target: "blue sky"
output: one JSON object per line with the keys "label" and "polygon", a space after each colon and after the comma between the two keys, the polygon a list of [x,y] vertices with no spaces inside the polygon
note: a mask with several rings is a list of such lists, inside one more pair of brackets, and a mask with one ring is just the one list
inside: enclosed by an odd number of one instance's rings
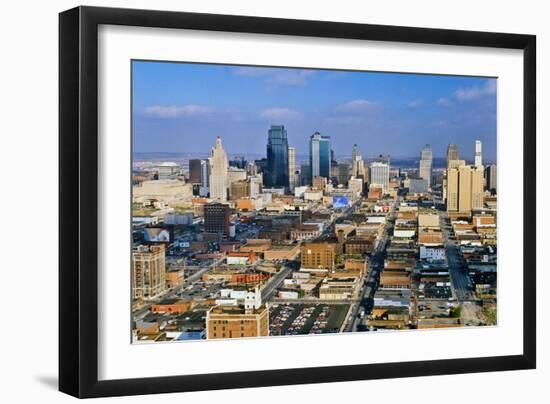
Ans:
{"label": "blue sky", "polygon": [[222,137],[225,149],[231,154],[248,153],[265,153],[267,134],[270,124],[284,124],[288,132],[289,144],[296,147],[298,154],[306,154],[309,135],[316,131],[331,136],[335,155],[349,155],[355,142],[365,157],[386,154],[398,157],[419,155],[422,145],[431,143],[435,156],[444,156],[448,143],[458,143],[462,158],[471,159],[473,155],[474,141],[479,138],[483,143],[484,159],[496,160],[496,79],[450,76],[253,67],[163,62],[133,61],[133,132],[134,152],[197,152],[208,153],[218,135]]}

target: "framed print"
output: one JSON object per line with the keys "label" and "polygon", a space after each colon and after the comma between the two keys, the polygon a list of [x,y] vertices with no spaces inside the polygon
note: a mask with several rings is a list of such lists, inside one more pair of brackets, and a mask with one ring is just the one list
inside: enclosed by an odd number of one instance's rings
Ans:
{"label": "framed print", "polygon": [[80,7],[60,13],[60,333],[59,390],[79,398],[478,372],[534,368],[536,364],[535,218],[535,36],[525,35],[174,12]]}

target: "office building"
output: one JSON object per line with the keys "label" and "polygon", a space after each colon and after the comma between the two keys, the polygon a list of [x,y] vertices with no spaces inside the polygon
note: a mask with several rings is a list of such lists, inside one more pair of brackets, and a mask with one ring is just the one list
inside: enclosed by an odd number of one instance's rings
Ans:
{"label": "office building", "polygon": [[318,132],[315,132],[310,138],[310,177],[311,179],[317,176],[328,178],[330,178],[331,158],[331,144],[330,137],[322,135]]}
{"label": "office building", "polygon": [[288,171],[289,185],[289,189],[292,193],[297,185],[297,181],[296,158],[296,151],[295,147],[288,147]]}
{"label": "office building", "polygon": [[311,170],[309,165],[307,164],[301,164],[300,169],[300,185],[304,186],[305,185],[310,185],[312,180],[311,175]]}
{"label": "office building", "polygon": [[301,248],[301,268],[310,269],[322,269],[332,271],[335,266],[335,260],[337,248],[337,243],[321,242],[305,242]]}
{"label": "office building", "polygon": [[475,144],[474,165],[477,167],[481,167],[482,165],[482,144],[480,140],[476,140],[475,143]]}
{"label": "office building", "polygon": [[223,202],[227,200],[228,182],[228,160],[227,155],[222,146],[221,138],[218,135],[214,149],[212,148],[210,160],[209,159],[210,171],[209,184],[210,198]]}
{"label": "office building", "polygon": [[363,192],[364,183],[362,178],[356,178],[352,176],[348,181],[348,189],[353,193],[355,197],[360,197]]}
{"label": "office building", "polygon": [[352,155],[351,176],[358,178],[364,178],[365,180],[365,171],[364,162],[360,152],[358,148],[357,144],[354,144],[352,151]]}
{"label": "office building", "polygon": [[347,161],[343,161],[339,163],[338,168],[338,183],[342,185],[347,186],[349,178],[350,178],[350,163]]}
{"label": "office building", "polygon": [[266,173],[264,173],[264,183],[266,187],[283,187],[287,188],[289,185],[289,165],[288,152],[289,150],[287,136],[287,131],[283,125],[272,125],[268,132],[267,155],[267,164]]}
{"label": "office building", "polygon": [[447,150],[447,166],[449,169],[449,165],[450,161],[454,161],[459,160],[459,152],[458,145],[454,144],[449,144]]}
{"label": "office building", "polygon": [[204,205],[204,228],[205,232],[223,234],[221,235],[227,236],[230,234],[229,230],[230,218],[230,209],[229,205],[220,203],[209,203]]}
{"label": "office building", "polygon": [[492,165],[488,165],[485,169],[485,174],[486,186],[487,190],[491,191],[492,192],[496,192],[497,190],[497,166],[493,164]]}
{"label": "office building", "polygon": [[326,190],[327,184],[327,178],[318,176],[315,176],[313,179],[312,183],[312,187],[318,189],[316,190],[324,191]]}
{"label": "office building", "polygon": [[483,168],[474,166],[462,165],[457,168],[452,168],[448,170],[447,179],[447,210],[459,212],[468,213],[473,209],[483,208],[483,191],[484,187]]}
{"label": "office building", "polygon": [[230,186],[230,197],[233,201],[234,200],[245,198],[249,198],[250,196],[250,188],[251,183],[249,181],[245,180],[239,180],[241,181],[232,182]]}
{"label": "office building", "polygon": [[201,184],[202,187],[202,179],[203,161],[205,160],[199,159],[190,159],[189,162],[189,182],[193,184]]}
{"label": "office building", "polygon": [[233,166],[229,166],[228,169],[227,173],[227,177],[228,187],[234,182],[245,180],[247,179],[247,174],[245,169],[238,168]]}
{"label": "office building", "polygon": [[165,246],[161,244],[156,245],[140,245],[132,249],[132,264],[131,268],[132,276],[132,295],[134,299],[145,299],[143,300],[153,299],[159,296],[165,291],[166,283]]}
{"label": "office building", "polygon": [[371,163],[369,173],[370,184],[374,186],[378,186],[382,188],[384,194],[388,193],[389,187],[389,165],[385,163],[376,161]]}
{"label": "office building", "polygon": [[209,187],[210,167],[209,162],[206,160],[200,160],[201,164],[200,165],[201,174],[200,172],[200,181],[201,187],[207,188]]}
{"label": "office building", "polygon": [[419,177],[427,181],[429,187],[431,186],[432,180],[432,164],[433,156],[431,146],[427,144],[421,151],[421,156],[419,164]]}
{"label": "office building", "polygon": [[206,324],[206,339],[238,338],[268,336],[269,334],[269,311],[265,305],[255,308],[255,307],[247,309],[241,305],[221,305],[212,307],[207,313]]}

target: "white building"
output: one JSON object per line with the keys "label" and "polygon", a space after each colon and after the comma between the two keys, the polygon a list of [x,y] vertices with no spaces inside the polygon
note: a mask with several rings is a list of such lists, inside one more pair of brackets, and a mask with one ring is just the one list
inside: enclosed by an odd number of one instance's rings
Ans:
{"label": "white building", "polygon": [[177,163],[173,162],[162,162],[158,167],[158,178],[161,179],[172,179],[179,175],[180,175],[181,171],[180,167]]}
{"label": "white building", "polygon": [[421,157],[419,165],[419,175],[421,179],[427,181],[429,187],[431,186],[432,180],[432,166],[433,156],[431,146],[427,144],[421,151]]}
{"label": "white building", "polygon": [[222,142],[220,137],[217,137],[215,146],[211,152],[211,156],[209,160],[210,168],[210,179],[209,184],[210,198],[222,202],[227,200],[227,193],[229,184],[228,181],[228,160],[227,155],[222,146]]}
{"label": "white building", "polygon": [[357,197],[361,196],[363,189],[363,180],[360,178],[355,178],[353,175],[348,181],[348,189]]}
{"label": "white building", "polygon": [[476,140],[475,142],[475,146],[474,165],[477,167],[481,167],[482,165],[482,143],[480,140]]}
{"label": "white building", "polygon": [[382,188],[385,195],[389,189],[389,166],[387,163],[377,162],[373,162],[370,166],[370,173],[369,177],[371,186],[377,186]]}
{"label": "white building", "polygon": [[306,192],[308,188],[309,187],[305,186],[294,187],[294,194],[296,198],[301,198],[303,197],[305,192]]}
{"label": "white building", "polygon": [[289,184],[289,188],[291,192],[293,191],[296,185],[296,152],[295,147],[288,147],[288,166]]}
{"label": "white building", "polygon": [[446,261],[446,252],[444,246],[428,246],[420,245],[420,259],[432,262]]}

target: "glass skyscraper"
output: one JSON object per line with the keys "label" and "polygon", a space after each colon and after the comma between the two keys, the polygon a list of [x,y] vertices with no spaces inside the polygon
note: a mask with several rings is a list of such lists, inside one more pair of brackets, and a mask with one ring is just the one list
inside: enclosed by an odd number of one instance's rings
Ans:
{"label": "glass skyscraper", "polygon": [[331,148],[330,137],[322,135],[318,132],[315,132],[310,138],[310,158],[311,180],[316,176],[322,176],[320,177],[330,178],[331,158]]}
{"label": "glass skyscraper", "polygon": [[268,187],[283,187],[288,188],[289,184],[289,180],[288,145],[287,132],[283,125],[272,125],[268,132],[267,155],[267,173],[264,174],[264,185]]}

